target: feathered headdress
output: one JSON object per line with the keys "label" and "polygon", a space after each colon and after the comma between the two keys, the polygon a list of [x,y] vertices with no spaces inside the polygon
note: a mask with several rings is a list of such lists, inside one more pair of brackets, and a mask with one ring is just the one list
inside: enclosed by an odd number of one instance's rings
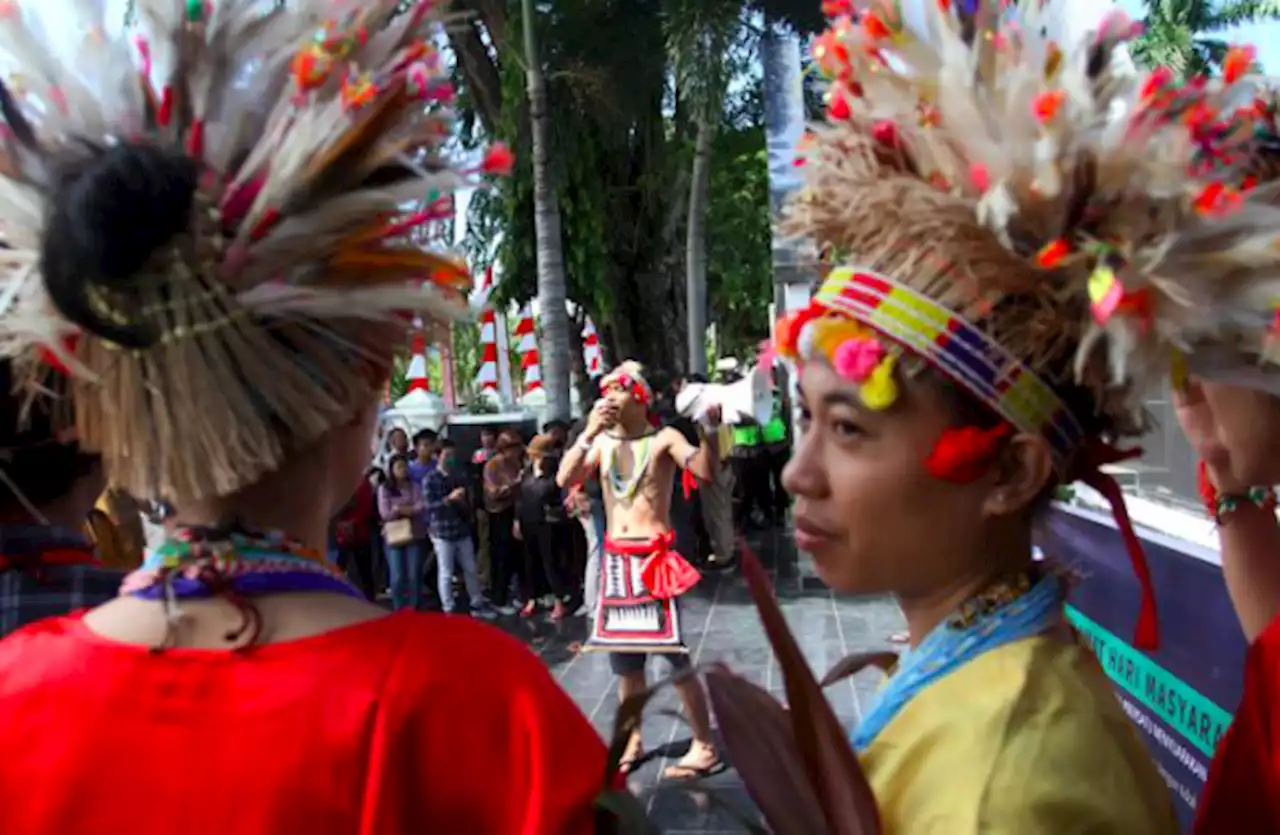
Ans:
{"label": "feathered headdress", "polygon": [[69,374],[81,443],[102,453],[113,481],[137,496],[199,497],[232,492],[280,465],[286,452],[318,439],[373,396],[393,350],[402,344],[414,312],[434,321],[465,315],[468,278],[461,262],[416,244],[413,230],[447,210],[451,190],[510,167],[506,152],[499,148],[471,171],[451,168],[440,154],[449,135],[451,91],[439,49],[440,2],[298,0],[273,5],[254,0],[136,0],[133,32],[105,19],[102,0],[0,5],[0,270],[0,352],[25,370],[28,388],[42,387],[50,364]]}
{"label": "feathered headdress", "polygon": [[[1171,353],[1225,340],[1249,342],[1258,354],[1280,292],[1278,187],[1258,181],[1274,143],[1274,110],[1250,74],[1250,51],[1232,50],[1221,79],[1178,82],[1164,67],[1140,77],[1119,51],[1141,28],[1116,10],[1081,42],[1056,42],[1048,33],[1068,10],[1067,4],[1000,0],[928,0],[910,22],[897,1],[825,2],[833,26],[815,42],[815,61],[827,77],[828,124],[807,135],[801,157],[808,184],[789,210],[788,230],[818,242],[836,265],[810,311],[791,326],[783,351],[812,350],[813,331],[799,344],[801,328],[821,312],[838,311],[920,354],[1021,430],[1046,434],[1064,467],[1086,436],[1139,434],[1142,397],[1169,372]],[[846,348],[845,365],[863,370]],[[848,340],[826,339],[832,352]]]}
{"label": "feathered headdress", "polygon": [[1141,401],[1169,372],[1174,354],[1228,341],[1251,341],[1257,354],[1280,289],[1278,187],[1264,182],[1274,134],[1273,111],[1250,76],[1251,53],[1233,49],[1220,80],[1178,81],[1164,68],[1139,76],[1121,47],[1141,29],[1117,10],[1084,38],[1063,42],[1050,35],[1071,9],[1068,3],[993,0],[928,0],[912,22],[894,0],[828,0],[833,26],[814,43],[815,61],[827,78],[828,123],[808,135],[800,158],[807,184],[790,206],[785,227],[819,245],[832,266],[811,305],[781,324],[778,349],[796,359],[825,356],[842,375],[858,384],[867,408],[887,408],[897,399],[896,363],[937,369],[1001,419],[995,428],[959,427],[945,434],[925,464],[937,476],[962,481],[980,472],[1012,428],[1046,438],[1064,479],[1082,478],[1110,497],[1144,591],[1138,643],[1155,645],[1155,608],[1146,565],[1115,483],[1099,474],[1098,465],[1121,457],[1097,441],[1138,435],[1145,429]]}

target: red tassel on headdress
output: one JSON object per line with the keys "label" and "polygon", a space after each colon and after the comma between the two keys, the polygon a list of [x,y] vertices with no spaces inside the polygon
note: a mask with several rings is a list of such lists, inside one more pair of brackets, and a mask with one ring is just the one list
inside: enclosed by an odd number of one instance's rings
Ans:
{"label": "red tassel on headdress", "polygon": [[1009,423],[1003,423],[988,429],[971,426],[949,428],[943,432],[925,462],[926,469],[933,477],[952,483],[970,483],[985,473],[994,461],[1002,442],[1012,434],[1013,428]]}
{"label": "red tassel on headdress", "polygon": [[[46,347],[40,349],[40,361],[45,365],[64,376],[69,374],[69,370],[66,365],[52,349]],[[73,335],[64,338],[61,343],[65,353],[74,355],[79,339],[79,335]]]}
{"label": "red tassel on headdress", "polygon": [[1141,602],[1136,626],[1134,643],[1136,647],[1145,651],[1152,651],[1158,648],[1158,615],[1149,566],[1140,541],[1133,528],[1119,484],[1109,475],[1101,471],[1100,467],[1137,457],[1142,450],[1122,450],[1104,442],[1096,440],[1082,451],[1077,466],[1077,479],[1102,494],[1111,506],[1113,514],[1140,586]]}

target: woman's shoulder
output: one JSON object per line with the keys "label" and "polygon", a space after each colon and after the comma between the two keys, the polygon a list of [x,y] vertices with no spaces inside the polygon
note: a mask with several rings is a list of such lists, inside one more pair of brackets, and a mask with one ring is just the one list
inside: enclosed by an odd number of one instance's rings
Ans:
{"label": "woman's shoulder", "polygon": [[[496,627],[465,616],[417,613],[405,613],[398,660],[405,662],[407,677],[429,684],[441,670],[447,675],[456,674],[459,669],[466,669],[468,679],[496,679],[510,681],[531,673],[549,676],[544,665],[527,646]],[[474,663],[481,658],[486,659],[484,664]],[[432,664],[423,664],[424,659],[430,659]]]}
{"label": "woman's shoulder", "polygon": [[[1056,638],[1040,637],[1019,641],[983,654],[916,695],[872,745],[866,762],[873,784],[895,808],[906,809],[918,803],[972,820],[977,828],[955,832],[1001,832],[1120,831],[1142,835],[1178,831],[1169,793],[1137,731],[1129,721],[1092,654],[1086,648]],[[916,793],[920,786],[944,786],[933,802]]]}

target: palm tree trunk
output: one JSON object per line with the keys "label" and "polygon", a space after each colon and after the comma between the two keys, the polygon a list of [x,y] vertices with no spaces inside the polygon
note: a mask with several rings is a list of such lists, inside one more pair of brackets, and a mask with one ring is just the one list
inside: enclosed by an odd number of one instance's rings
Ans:
{"label": "palm tree trunk", "polygon": [[541,352],[543,383],[547,396],[547,419],[570,419],[568,319],[566,305],[566,284],[562,245],[561,223],[556,192],[551,181],[550,164],[550,131],[545,83],[538,55],[533,0],[521,0],[527,86],[532,129],[535,233],[538,297],[542,328]]}
{"label": "palm tree trunk", "polygon": [[711,168],[714,138],[718,127],[719,103],[715,95],[708,97],[698,122],[690,187],[686,233],[686,305],[689,372],[705,375],[707,371],[706,339],[707,323],[707,283],[706,220],[708,209]]}

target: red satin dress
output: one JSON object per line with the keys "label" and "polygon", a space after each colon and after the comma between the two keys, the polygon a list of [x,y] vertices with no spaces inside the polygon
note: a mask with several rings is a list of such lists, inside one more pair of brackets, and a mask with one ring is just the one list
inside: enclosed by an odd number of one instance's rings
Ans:
{"label": "red satin dress", "polygon": [[1209,771],[1207,783],[1198,804],[1194,835],[1273,835],[1280,832],[1280,621],[1279,617],[1270,624],[1249,649],[1246,659],[1244,695],[1230,727],[1219,744]]}
{"label": "red satin dress", "polygon": [[94,635],[77,615],[41,621],[0,640],[0,832],[9,835],[567,835],[593,832],[592,804],[603,787],[606,748],[590,724],[527,648],[499,631],[464,618],[406,612],[303,639],[243,651],[180,650],[157,653]]}

